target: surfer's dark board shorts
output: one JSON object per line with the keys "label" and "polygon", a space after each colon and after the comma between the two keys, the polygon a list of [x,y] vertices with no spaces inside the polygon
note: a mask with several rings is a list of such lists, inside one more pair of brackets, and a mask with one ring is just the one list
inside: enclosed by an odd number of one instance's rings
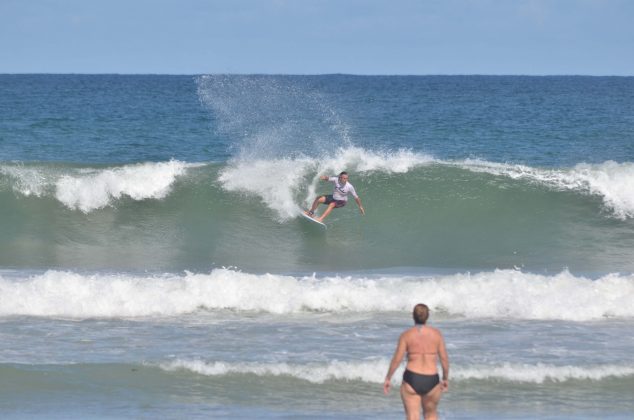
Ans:
{"label": "surfer's dark board shorts", "polygon": [[340,208],[346,205],[346,200],[335,200],[333,197],[333,195],[324,195],[325,199],[325,204],[328,205],[334,202],[335,204],[335,208]]}

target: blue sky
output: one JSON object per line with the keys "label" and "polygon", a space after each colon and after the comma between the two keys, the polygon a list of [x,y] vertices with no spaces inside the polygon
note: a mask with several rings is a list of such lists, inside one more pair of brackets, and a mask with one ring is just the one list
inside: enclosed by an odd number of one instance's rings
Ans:
{"label": "blue sky", "polygon": [[309,74],[339,73],[362,74],[528,74],[634,75],[634,0],[256,0],[0,0],[0,73],[149,73],[172,74],[229,73]]}

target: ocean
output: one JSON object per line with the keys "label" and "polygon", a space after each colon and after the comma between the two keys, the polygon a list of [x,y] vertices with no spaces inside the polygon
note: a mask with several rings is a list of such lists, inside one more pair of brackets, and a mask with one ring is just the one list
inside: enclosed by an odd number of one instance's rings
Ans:
{"label": "ocean", "polygon": [[[439,404],[443,419],[544,419],[634,418],[634,120],[634,77],[411,76],[137,75],[0,75],[0,338],[0,418],[303,418],[310,419],[403,418],[398,388],[402,367],[394,375],[392,394],[383,396],[382,383],[399,334],[411,325],[412,306],[422,301],[431,307],[430,323],[444,333],[451,363],[450,388]],[[327,218],[325,232],[298,216],[318,194],[331,193],[331,186],[318,178],[347,170],[367,212],[362,217],[353,201]]]}

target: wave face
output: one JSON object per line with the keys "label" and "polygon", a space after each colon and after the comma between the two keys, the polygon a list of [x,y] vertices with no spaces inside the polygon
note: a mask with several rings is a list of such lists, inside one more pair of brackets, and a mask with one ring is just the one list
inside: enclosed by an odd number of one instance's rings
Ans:
{"label": "wave face", "polygon": [[[0,165],[0,225],[5,233],[0,239],[0,264],[9,267],[58,267],[175,270],[235,266],[252,271],[354,270],[396,267],[429,267],[455,269],[521,268],[529,270],[634,271],[634,166],[630,163],[579,164],[566,169],[540,168],[475,160],[448,161],[410,151],[380,152],[351,147],[317,158],[302,157],[281,159],[233,160],[226,163],[191,163],[175,161],[109,166],[4,163]],[[354,202],[330,215],[327,235],[312,231],[298,216],[317,194],[330,193],[330,185],[318,179],[322,174],[335,174],[346,168],[367,209],[367,217],[360,217]]]}
{"label": "wave face", "polygon": [[631,303],[634,298],[634,276],[613,274],[593,280],[563,272],[552,277],[507,270],[469,274],[425,276],[397,276],[367,277],[333,276],[322,277],[310,276],[254,275],[226,269],[217,269],[207,274],[166,275],[153,277],[116,274],[86,274],[64,271],[50,271],[28,277],[14,278],[6,274],[0,278],[0,293],[4,301],[0,311],[0,316],[25,316],[87,318],[101,317],[112,318],[183,315],[200,311],[258,311],[281,315],[308,312],[350,313],[407,312],[422,299],[435,311],[458,317],[508,319],[531,319],[583,321],[634,317]]}
{"label": "wave face", "polygon": [[[140,76],[0,75],[0,84],[6,93],[0,100],[5,123],[0,125],[0,137],[6,146],[0,154],[0,267],[36,269],[58,268],[99,270],[204,271],[230,265],[252,272],[295,272],[388,269],[392,267],[442,268],[456,271],[518,268],[534,272],[558,272],[564,269],[594,275],[634,271],[634,157],[631,146],[632,78],[542,77],[404,77],[205,75],[194,77]],[[360,218],[353,202],[329,216],[327,234],[313,232],[297,215],[319,194],[331,192],[318,176],[347,170],[367,209],[367,217]]]}

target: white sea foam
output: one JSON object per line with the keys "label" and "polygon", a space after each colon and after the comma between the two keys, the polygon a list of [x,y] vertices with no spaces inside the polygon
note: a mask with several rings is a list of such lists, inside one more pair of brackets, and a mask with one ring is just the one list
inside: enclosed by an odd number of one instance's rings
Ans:
{"label": "white sea foam", "polygon": [[541,363],[535,364],[516,364],[506,363],[498,366],[488,366],[484,365],[464,367],[453,367],[452,372],[452,377],[457,380],[490,380],[532,383],[557,382],[563,382],[571,380],[593,380],[597,381],[609,378],[620,378],[634,376],[634,366],[605,365],[587,366],[573,366],[569,365],[559,366]]}
{"label": "white sea foam", "polygon": [[24,278],[0,277],[0,316],[21,315],[74,317],[78,318],[103,317],[168,316],[194,312],[202,309],[213,310],[260,311],[283,315],[311,311],[339,313],[409,311],[414,304],[423,301],[436,310],[441,310],[453,315],[474,318],[527,319],[547,319],[580,321],[634,317],[634,275],[610,274],[595,280],[575,276],[566,271],[553,276],[546,276],[510,270],[499,270],[474,274],[469,273],[440,276],[388,276],[377,278],[345,276],[301,277],[268,274],[256,275],[225,269],[217,269],[207,274],[186,274],[143,277],[128,275],[83,274],[60,271],[50,271]]}
{"label": "white sea foam", "polygon": [[85,213],[108,206],[113,205],[115,201],[123,197],[127,197],[133,200],[153,199],[158,200],[165,198],[169,193],[176,179],[186,173],[187,168],[199,165],[172,160],[167,162],[139,163],[110,168],[98,169],[93,168],[75,169],[54,169],[46,167],[26,167],[19,165],[10,166],[6,165],[0,168],[0,173],[14,179],[12,186],[14,191],[22,195],[29,196],[33,195],[38,197],[52,195],[63,204],[69,208],[79,210]]}
{"label": "white sea foam", "polygon": [[403,149],[397,151],[387,152],[382,152],[368,151],[364,149],[356,147],[352,147],[338,150],[333,156],[329,156],[322,160],[320,169],[323,171],[337,172],[348,169],[357,173],[377,172],[392,173],[406,173],[414,168],[436,162],[441,162],[428,155],[417,153]]}
{"label": "white sea foam", "polygon": [[[260,376],[287,376],[319,384],[329,381],[359,381],[378,384],[382,383],[389,364],[389,359],[379,359],[359,361],[333,361],[321,363],[295,364],[288,363],[228,362],[207,362],[200,360],[183,360],[179,359],[159,365],[166,371],[184,370],[207,376],[221,376],[233,374],[246,374]],[[563,382],[573,380],[591,380],[598,381],[610,378],[620,378],[634,376],[634,366],[605,365],[585,366],[573,366],[569,365],[559,366],[547,364],[516,364],[507,363],[500,365],[485,365],[469,366],[451,365],[451,381],[480,380],[525,383]],[[394,374],[392,380],[393,385],[399,383],[403,370],[402,365]]]}
{"label": "white sea foam", "polygon": [[382,383],[389,361],[383,359],[360,362],[353,362],[333,361],[326,363],[295,364],[287,363],[262,363],[254,362],[250,363],[208,362],[200,360],[183,360],[179,359],[161,364],[161,368],[167,371],[185,370],[207,376],[222,376],[232,374],[249,374],[259,376],[283,376],[299,378],[314,383],[323,383],[327,381],[358,381],[374,383]]}
{"label": "white sea foam", "polygon": [[104,207],[123,196],[127,196],[134,200],[155,199],[162,199],[170,192],[170,188],[177,177],[185,173],[186,164],[176,161],[136,164],[112,169],[107,169],[74,176],[66,175],[60,178],[56,184],[56,198],[70,208],[77,209],[86,212]]}
{"label": "white sea foam", "polygon": [[244,162],[233,163],[220,173],[219,180],[228,191],[237,191],[258,196],[272,209],[277,212],[282,220],[291,218],[297,215],[300,210],[295,201],[294,193],[302,187],[304,177],[314,164],[310,159],[301,159],[299,160],[284,160]]}

